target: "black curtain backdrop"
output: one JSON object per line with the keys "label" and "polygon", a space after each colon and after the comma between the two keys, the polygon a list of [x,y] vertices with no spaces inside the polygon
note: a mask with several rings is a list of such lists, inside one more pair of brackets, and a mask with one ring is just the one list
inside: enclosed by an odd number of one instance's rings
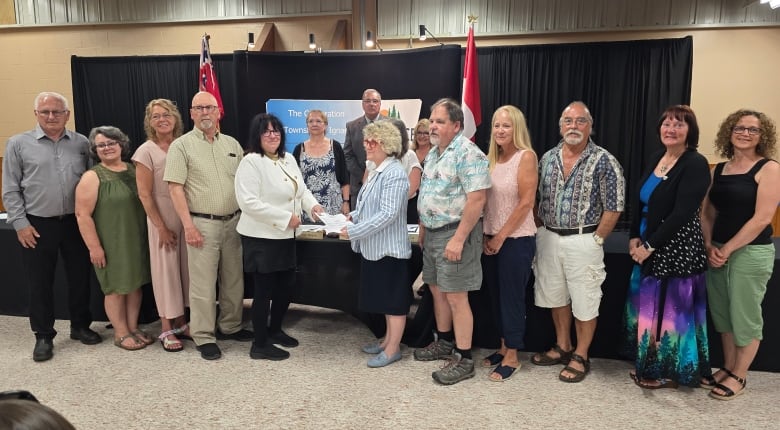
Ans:
{"label": "black curtain backdrop", "polygon": [[[635,192],[642,169],[649,155],[662,148],[655,128],[659,114],[670,104],[690,104],[693,42],[691,37],[678,39],[477,48],[483,123],[478,128],[475,140],[483,150],[487,150],[493,112],[501,105],[512,104],[520,108],[526,116],[534,147],[540,155],[556,145],[560,138],[557,124],[562,110],[570,101],[581,100],[588,105],[594,118],[594,140],[615,155],[624,168],[629,196]],[[226,112],[221,124],[223,132],[237,138],[243,145],[251,117],[264,110],[267,99],[358,99],[365,88],[377,88],[385,99],[420,98],[423,102],[421,117],[428,117],[430,105],[443,96],[460,100],[464,49],[455,44],[413,50],[330,52],[318,54],[297,52],[263,53],[240,51],[212,56]],[[71,57],[76,130],[85,134],[98,125],[115,125],[128,133],[134,148],[144,141],[143,122],[144,107],[150,99],[164,97],[175,101],[182,112],[185,131],[192,128],[188,107],[197,87],[198,55],[178,56],[108,57]],[[620,225],[626,226],[625,214]]]}
{"label": "black curtain backdrop", "polygon": [[[86,136],[94,126],[111,125],[118,127],[128,135],[133,151],[146,140],[143,123],[145,108],[149,101],[156,98],[166,98],[172,100],[178,107],[182,116],[185,132],[194,127],[188,111],[192,97],[197,92],[199,79],[199,55],[179,55],[175,56],[71,57],[71,68],[76,130]],[[220,90],[226,114],[221,123],[221,131],[234,136],[238,127],[238,112],[236,108],[236,91],[233,78],[233,54],[212,55],[213,66],[220,84]]]}
{"label": "black curtain backdrop", "polygon": [[462,49],[457,45],[444,45],[425,49],[394,51],[356,51],[315,54],[309,53],[266,53],[239,51],[234,52],[235,81],[240,93],[239,109],[242,113],[239,120],[241,143],[246,139],[250,119],[258,113],[265,112],[265,102],[270,99],[318,99],[331,100],[360,99],[364,90],[370,87],[378,90],[384,99],[422,99],[421,117],[429,117],[429,106],[441,97],[452,97],[460,101]]}
{"label": "black curtain backdrop", "polygon": [[[492,115],[496,108],[506,104],[516,105],[525,114],[534,148],[540,156],[560,141],[558,122],[562,111],[571,101],[580,100],[587,104],[594,118],[594,141],[614,155],[622,165],[627,182],[627,200],[637,189],[642,170],[649,155],[662,148],[656,129],[657,119],[668,105],[690,103],[693,46],[691,36],[679,39],[645,40],[635,41],[477,48],[479,69],[482,116],[482,125],[478,127],[475,141],[486,152],[490,136]],[[626,228],[627,210],[619,227]]]}

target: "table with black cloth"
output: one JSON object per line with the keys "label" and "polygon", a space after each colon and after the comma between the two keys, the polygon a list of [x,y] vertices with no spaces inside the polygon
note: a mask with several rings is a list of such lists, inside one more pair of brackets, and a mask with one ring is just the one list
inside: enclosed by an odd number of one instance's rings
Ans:
{"label": "table with black cloth", "polygon": [[[292,296],[294,303],[337,309],[354,316],[365,324],[377,336],[384,335],[384,316],[363,313],[358,308],[360,256],[351,250],[349,242],[337,239],[326,238],[321,240],[297,240],[298,267],[295,286]],[[627,252],[627,233],[617,232],[606,239],[605,248],[606,279],[602,287],[603,293],[597,329],[590,352],[594,358],[623,358],[618,353],[623,334],[623,311],[633,262]],[[3,223],[0,227],[0,247],[3,251],[0,260],[0,272],[4,277],[0,291],[0,314],[27,315],[28,294],[24,285],[16,234],[10,226]],[[774,359],[780,355],[780,313],[769,312],[780,307],[780,240],[775,239],[775,246],[778,251],[773,272],[763,304],[764,337],[751,370],[780,372],[780,360]],[[533,306],[533,277],[527,289],[527,330],[524,351],[544,351],[555,343],[555,336],[550,311]],[[473,346],[485,348],[495,348],[499,345],[487,292],[483,290],[469,293],[475,322]],[[407,323],[403,342],[411,347],[425,346],[432,338],[432,331],[435,327],[431,294],[427,293],[419,300],[417,308]],[[56,316],[61,319],[67,318],[66,296],[64,271],[58,266],[55,282]],[[141,321],[157,320],[151,288],[145,285]],[[720,366],[722,357],[720,337],[709,324],[710,349],[713,366]],[[102,294],[93,278],[92,312],[95,320],[105,320]],[[410,260],[410,286],[422,268],[422,257],[420,248],[413,245],[413,254]]]}
{"label": "table with black cloth", "polygon": [[[21,258],[20,247],[15,230],[3,218],[0,222],[0,275],[2,279],[0,283],[0,314],[7,315],[28,316],[29,308],[29,292],[24,280],[24,271]],[[54,313],[56,319],[69,319],[67,285],[64,267],[64,261],[60,255],[56,269],[54,283]],[[90,282],[91,297],[90,306],[93,321],[108,321],[104,306],[104,295],[101,290],[94,271],[91,271]],[[142,286],[143,299],[138,322],[145,324],[159,319],[153,295],[152,284]]]}

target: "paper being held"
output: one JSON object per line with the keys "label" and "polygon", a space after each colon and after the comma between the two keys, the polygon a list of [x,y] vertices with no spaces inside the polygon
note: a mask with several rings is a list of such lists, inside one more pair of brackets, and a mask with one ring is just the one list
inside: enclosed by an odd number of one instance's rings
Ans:
{"label": "paper being held", "polygon": [[318,213],[317,215],[324,224],[325,234],[334,233],[339,234],[344,227],[354,224],[351,221],[347,220],[346,216],[342,214],[338,214],[332,215],[325,213]]}

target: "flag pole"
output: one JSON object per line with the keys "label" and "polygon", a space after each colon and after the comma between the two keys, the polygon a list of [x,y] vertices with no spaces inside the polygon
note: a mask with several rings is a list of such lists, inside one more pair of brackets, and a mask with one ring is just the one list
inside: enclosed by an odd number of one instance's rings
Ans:
{"label": "flag pole", "polygon": [[473,30],[478,17],[470,14],[468,17],[469,26],[467,42],[464,65],[462,97],[462,107],[464,114],[463,135],[473,141],[476,131],[477,126],[481,125],[481,108],[478,73],[478,65]]}

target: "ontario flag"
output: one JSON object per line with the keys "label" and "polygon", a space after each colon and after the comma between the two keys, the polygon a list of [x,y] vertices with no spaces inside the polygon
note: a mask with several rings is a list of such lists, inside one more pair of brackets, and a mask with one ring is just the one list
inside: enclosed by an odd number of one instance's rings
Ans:
{"label": "ontario flag", "polygon": [[463,135],[473,141],[477,126],[481,124],[481,109],[477,58],[473,32],[473,23],[469,29],[465,58],[462,97],[462,107],[464,114],[464,126]]}
{"label": "ontario flag", "polygon": [[224,117],[224,109],[216,76],[213,67],[212,59],[210,54],[209,41],[210,36],[206,34],[202,38],[202,46],[200,58],[199,77],[199,90],[211,93],[215,98],[219,107],[220,119]]}

